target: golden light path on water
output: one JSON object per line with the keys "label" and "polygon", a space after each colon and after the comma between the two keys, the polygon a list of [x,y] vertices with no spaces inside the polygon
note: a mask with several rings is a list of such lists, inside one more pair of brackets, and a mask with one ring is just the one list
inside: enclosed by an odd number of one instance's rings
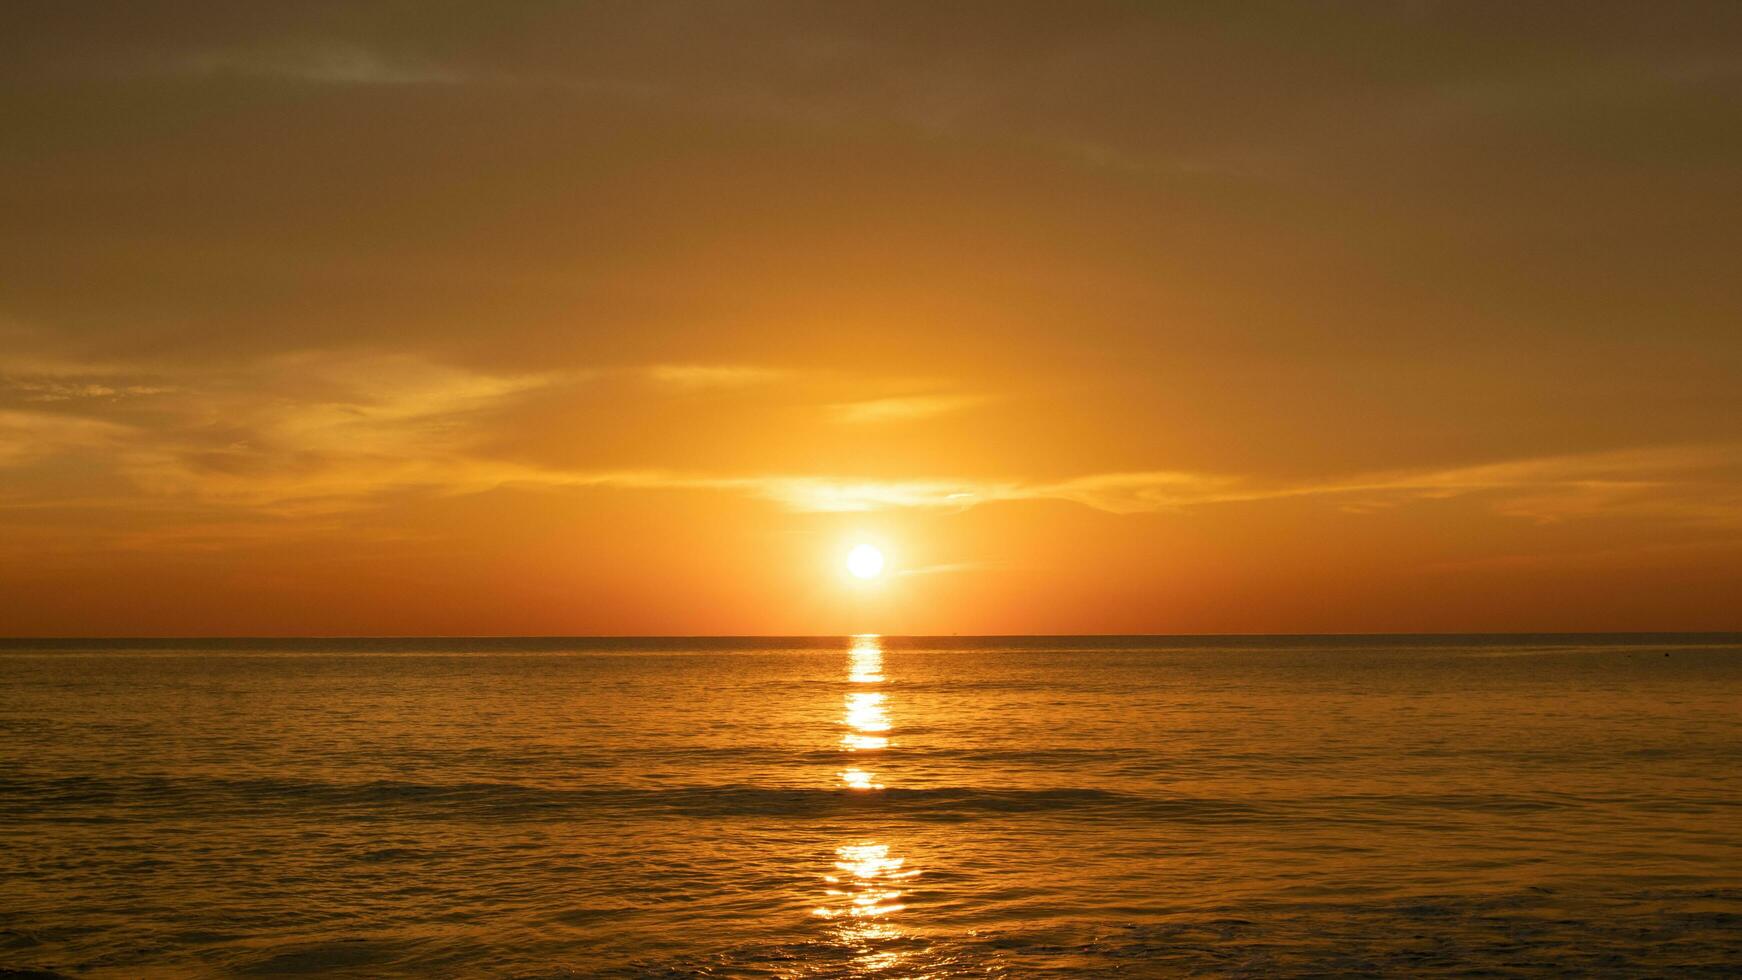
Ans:
{"label": "golden light path on water", "polygon": [[[831,870],[823,876],[825,904],[813,910],[816,916],[835,921],[836,941],[855,950],[859,967],[866,971],[883,971],[899,965],[901,954],[878,947],[903,937],[901,932],[888,918],[904,909],[902,884],[922,873],[906,866],[906,858],[892,853],[888,844],[872,840],[856,840],[837,846]],[[891,747],[887,692],[871,688],[884,682],[882,645],[877,635],[854,636],[848,657],[848,682],[854,687],[844,697],[840,750],[852,757],[852,763],[838,772],[842,787],[854,792],[876,791],[884,788],[870,768],[870,758]]]}

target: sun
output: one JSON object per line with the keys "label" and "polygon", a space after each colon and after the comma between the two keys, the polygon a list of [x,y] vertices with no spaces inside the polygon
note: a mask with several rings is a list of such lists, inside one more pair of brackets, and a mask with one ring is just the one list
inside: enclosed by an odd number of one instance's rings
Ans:
{"label": "sun", "polygon": [[854,576],[860,579],[873,579],[882,574],[885,564],[885,559],[882,551],[873,545],[861,543],[850,549],[846,559],[847,569]]}

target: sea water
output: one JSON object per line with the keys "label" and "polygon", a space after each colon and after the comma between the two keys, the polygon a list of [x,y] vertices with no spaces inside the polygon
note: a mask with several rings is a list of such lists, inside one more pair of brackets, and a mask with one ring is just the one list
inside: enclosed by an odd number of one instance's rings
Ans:
{"label": "sea water", "polygon": [[0,645],[0,968],[82,976],[324,975],[835,977],[1051,977],[1334,974],[1742,975],[1742,636],[604,639],[223,641],[6,641]]}

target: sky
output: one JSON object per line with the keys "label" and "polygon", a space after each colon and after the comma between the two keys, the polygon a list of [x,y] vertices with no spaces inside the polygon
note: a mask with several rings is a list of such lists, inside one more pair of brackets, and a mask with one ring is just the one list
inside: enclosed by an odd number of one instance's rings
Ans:
{"label": "sky", "polygon": [[[1124,633],[1742,629],[1742,4],[1718,3],[502,3],[19,3],[0,10],[0,635]],[[888,571],[869,583],[844,574],[856,543],[881,547]]]}

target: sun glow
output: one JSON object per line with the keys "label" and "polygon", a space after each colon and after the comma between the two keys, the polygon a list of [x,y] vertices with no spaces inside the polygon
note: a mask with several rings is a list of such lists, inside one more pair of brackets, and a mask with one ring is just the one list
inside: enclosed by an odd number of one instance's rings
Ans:
{"label": "sun glow", "polygon": [[872,545],[863,543],[853,547],[847,556],[847,569],[855,577],[868,580],[880,576],[885,568],[885,559],[881,550]]}

